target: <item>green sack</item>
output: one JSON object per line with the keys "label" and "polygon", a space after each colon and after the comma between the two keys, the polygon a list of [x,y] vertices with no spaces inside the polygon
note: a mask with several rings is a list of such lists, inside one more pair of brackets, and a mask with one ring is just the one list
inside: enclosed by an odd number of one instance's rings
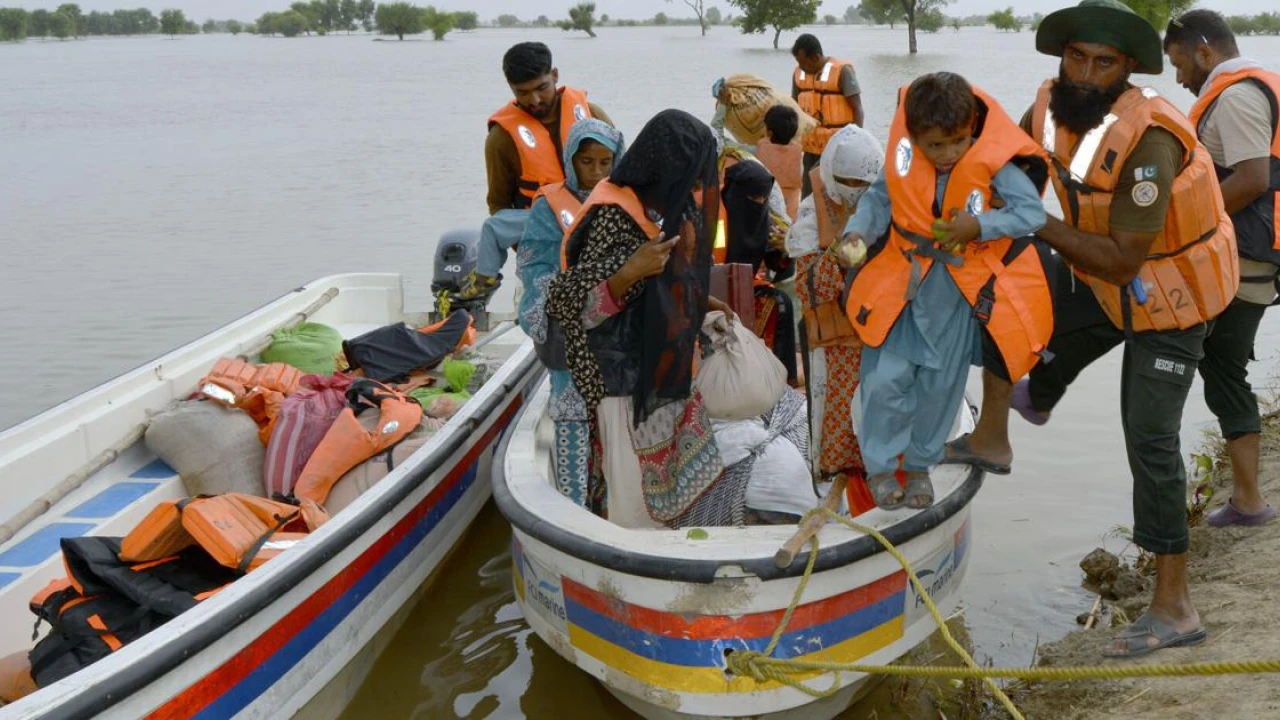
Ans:
{"label": "green sack", "polygon": [[408,393],[409,397],[416,400],[423,406],[424,410],[429,408],[433,400],[441,396],[448,396],[456,400],[460,406],[472,396],[467,387],[476,371],[475,365],[467,361],[450,358],[446,358],[441,365],[440,371],[448,384],[448,388],[433,386],[417,388]]}
{"label": "green sack", "polygon": [[283,362],[309,374],[330,375],[336,371],[337,358],[342,351],[343,338],[339,332],[333,328],[319,323],[302,323],[294,327],[277,330],[272,335],[272,343],[260,356],[263,363]]}

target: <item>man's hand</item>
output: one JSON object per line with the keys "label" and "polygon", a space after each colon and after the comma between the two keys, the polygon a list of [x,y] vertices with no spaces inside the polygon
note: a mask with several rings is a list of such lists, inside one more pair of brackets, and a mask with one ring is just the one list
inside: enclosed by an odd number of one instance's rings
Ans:
{"label": "man's hand", "polygon": [[858,267],[866,260],[867,248],[862,238],[858,233],[852,232],[846,234],[832,244],[828,251],[842,268],[849,269]]}
{"label": "man's hand", "polygon": [[933,235],[940,248],[951,254],[958,254],[962,252],[967,244],[979,238],[981,231],[981,226],[977,217],[961,211],[954,208],[951,213],[951,221],[941,219],[935,220],[933,224]]}

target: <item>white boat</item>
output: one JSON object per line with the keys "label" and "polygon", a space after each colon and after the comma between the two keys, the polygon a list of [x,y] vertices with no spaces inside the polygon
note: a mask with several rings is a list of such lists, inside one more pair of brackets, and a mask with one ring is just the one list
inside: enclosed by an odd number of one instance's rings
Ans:
{"label": "white boat", "polygon": [[[501,367],[440,431],[398,468],[303,541],[195,607],[89,667],[1,709],[2,718],[283,717],[335,717],[348,703],[378,652],[489,497],[488,469],[496,444],[544,373],[523,334],[508,321],[480,338],[485,355],[503,359]],[[349,274],[321,279],[158,359],[0,433],[0,491],[4,519],[11,519],[59,481],[126,438],[152,413],[191,393],[216,359],[245,352],[273,330],[330,296],[312,317],[351,337],[394,322],[424,320],[409,304],[416,287],[396,274]],[[123,536],[160,501],[186,495],[179,476],[136,441],[0,547],[0,656],[32,647],[30,597],[50,580],[63,575],[59,539],[85,535]],[[429,302],[430,294],[423,285],[420,296]]]}
{"label": "white boat", "polygon": [[[820,700],[787,685],[732,676],[725,657],[736,650],[764,651],[803,575],[808,553],[803,551],[786,569],[775,565],[775,553],[796,532],[796,525],[706,529],[702,533],[623,529],[562,498],[551,482],[552,421],[547,417],[550,383],[543,383],[521,415],[494,472],[494,500],[512,525],[516,596],[530,627],[557,653],[594,677],[629,708],[649,719],[750,717],[823,719],[834,717],[871,688],[864,674],[841,673],[835,695]],[[936,624],[899,565],[874,539],[833,523],[821,529],[815,571],[774,656],[808,660],[887,665],[933,634]],[[954,612],[971,545],[970,505],[983,480],[982,471],[968,466],[940,466],[932,472],[937,502],[927,510],[887,512],[877,509],[857,517],[859,522],[879,530],[904,553],[944,615]],[[966,406],[960,411],[951,436],[972,430],[972,411]],[[812,674],[802,681],[821,692],[832,688],[833,676]]]}

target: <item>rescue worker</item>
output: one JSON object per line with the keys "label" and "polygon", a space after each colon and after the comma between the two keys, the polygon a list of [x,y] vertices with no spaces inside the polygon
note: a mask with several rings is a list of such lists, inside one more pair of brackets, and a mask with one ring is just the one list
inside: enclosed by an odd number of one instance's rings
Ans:
{"label": "rescue worker", "polygon": [[1163,45],[1180,83],[1198,97],[1189,116],[1217,169],[1226,210],[1232,215],[1240,258],[1240,288],[1229,306],[1214,322],[1204,346],[1205,355],[1199,367],[1207,404],[1218,420],[1232,468],[1233,490],[1228,503],[1205,518],[1209,526],[1259,525],[1274,519],[1278,512],[1262,497],[1258,486],[1260,422],[1257,400],[1248,381],[1247,363],[1251,359],[1256,334],[1265,309],[1277,299],[1276,280],[1280,260],[1280,216],[1275,202],[1280,184],[1280,135],[1277,102],[1280,98],[1280,75],[1239,54],[1234,35],[1221,15],[1211,10],[1193,10],[1169,22]]}
{"label": "rescue worker", "polygon": [[[1054,166],[1051,177],[1066,218],[1050,217],[1040,235],[1059,255],[1052,361],[1034,369],[1012,398],[1023,417],[1042,423],[1080,371],[1124,341],[1120,416],[1133,480],[1134,543],[1156,556],[1157,581],[1150,608],[1103,653],[1111,657],[1135,657],[1160,648],[1199,644],[1207,637],[1188,592],[1186,565],[1189,536],[1185,507],[1186,476],[1179,435],[1184,404],[1201,358],[1210,320],[1222,313],[1238,290],[1236,241],[1209,156],[1196,140],[1194,128],[1179,111],[1153,91],[1129,84],[1131,73],[1159,75],[1162,70],[1161,39],[1148,22],[1118,0],[1083,0],[1079,5],[1049,14],[1036,31],[1036,48],[1041,53],[1062,58],[1058,78],[1044,83],[1021,125],[1050,152]],[[962,448],[948,447],[948,461],[1008,464],[1012,458],[1005,426],[981,422]],[[1007,409],[984,403],[983,412],[1007,417]]]}
{"label": "rescue worker", "polygon": [[798,37],[790,50],[798,65],[793,74],[792,95],[804,112],[817,120],[820,126],[803,136],[802,145],[804,152],[802,182],[802,196],[810,195],[809,171],[818,161],[830,137],[846,124],[864,125],[864,114],[858,81],[852,63],[825,55],[821,43],[814,35],[806,33]]}
{"label": "rescue worker", "polygon": [[529,209],[541,186],[566,180],[561,156],[564,141],[575,122],[592,116],[612,125],[611,121],[599,106],[589,102],[585,91],[569,87],[560,87],[558,69],[554,67],[549,47],[539,42],[522,42],[511,47],[503,56],[503,72],[515,98],[489,117],[485,153],[490,218],[484,222],[475,270],[466,279],[457,297],[464,300],[489,296],[497,287],[508,249],[517,244],[523,232]]}

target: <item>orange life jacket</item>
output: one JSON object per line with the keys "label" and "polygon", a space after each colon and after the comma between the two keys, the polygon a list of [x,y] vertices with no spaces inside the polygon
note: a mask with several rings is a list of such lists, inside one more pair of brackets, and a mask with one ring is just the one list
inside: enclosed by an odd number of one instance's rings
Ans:
{"label": "orange life jacket", "polygon": [[[1218,75],[1193,105],[1189,115],[1190,122],[1199,132],[1205,121],[1212,112],[1221,93],[1238,82],[1252,82],[1268,97],[1271,109],[1272,142],[1270,148],[1268,189],[1244,209],[1232,215],[1239,252],[1243,257],[1273,263],[1280,263],[1280,192],[1280,74],[1260,68],[1255,67]],[[1234,172],[1228,167],[1215,166],[1220,181]]]}
{"label": "orange life jacket", "polygon": [[349,405],[358,403],[366,409],[376,409],[380,414],[379,422],[373,431],[366,430],[356,417],[355,410],[349,406],[335,420],[299,475],[294,487],[295,496],[301,503],[308,527],[313,530],[329,518],[322,506],[333,486],[348,471],[409,435],[421,422],[423,410],[418,402],[381,383],[370,380],[360,380],[353,383],[348,391]]}
{"label": "orange life jacket", "polygon": [[563,181],[543,186],[539,190],[537,196],[545,199],[556,218],[562,232],[567,231],[573,224],[582,207],[582,203],[572,191],[567,188]]}
{"label": "orange life jacket", "polygon": [[1186,329],[1216,317],[1233,299],[1239,283],[1238,259],[1234,231],[1225,209],[1212,162],[1186,117],[1153,89],[1132,87],[1119,97],[1100,126],[1081,137],[1057,125],[1048,107],[1052,79],[1041,86],[1032,113],[1032,135],[1050,154],[1054,167],[1051,176],[1067,222],[1083,232],[1109,236],[1109,210],[1121,169],[1145,132],[1152,127],[1163,128],[1175,136],[1184,148],[1183,165],[1174,181],[1164,227],[1155,238],[1138,275],[1148,298],[1145,304],[1131,298],[1130,291],[1076,268],[1075,273],[1090,287],[1114,326],[1134,331]]}
{"label": "orange life jacket", "polygon": [[985,113],[979,135],[949,175],[944,197],[936,199],[937,175],[935,167],[914,146],[907,131],[904,108],[906,88],[902,89],[890,134],[884,179],[892,202],[892,221],[885,247],[856,275],[846,305],[846,313],[864,343],[876,348],[882,345],[901,313],[937,260],[943,262],[959,289],[998,346],[1012,380],[1017,380],[1041,359],[1053,331],[1053,307],[1048,285],[1038,254],[1024,242],[1015,247],[1013,238],[970,243],[958,257],[950,255],[936,247],[931,228],[936,218],[949,218],[953,210],[979,215],[992,205],[994,175],[1014,159],[1047,169],[1045,153],[1018,126],[994,99],[975,87],[973,91]]}
{"label": "orange life jacket", "polygon": [[[520,108],[513,100],[493,114],[488,121],[489,127],[500,126],[511,136],[519,154],[521,173],[517,183],[519,191],[524,200],[523,207],[529,207],[541,186],[566,180],[561,157],[556,144],[544,124]],[[570,130],[577,121],[591,117],[590,108],[585,91],[567,87],[559,88],[560,118],[559,126],[560,140],[559,147],[565,147]]]}
{"label": "orange life jacket", "polygon": [[802,164],[803,151],[797,143],[789,143],[785,145],[778,145],[766,139],[761,141],[756,147],[755,156],[770,171],[782,192],[786,205],[787,213],[793,223],[796,219],[801,198],[802,180],[803,175]]}
{"label": "orange life jacket", "polygon": [[793,82],[799,91],[797,102],[803,111],[818,120],[819,126],[802,138],[802,146],[804,153],[821,154],[830,138],[841,128],[855,121],[854,111],[848,100],[840,91],[839,80],[844,67],[852,64],[847,61],[829,57],[823,68],[817,75],[810,75],[798,67],[793,73]]}
{"label": "orange life jacket", "polygon": [[651,239],[655,238],[660,232],[659,226],[648,218],[642,203],[634,191],[630,188],[614,185],[606,178],[598,183],[583,203],[573,223],[565,232],[565,241],[561,246],[561,267],[563,271],[569,268],[567,254],[570,238],[577,230],[583,218],[587,216],[592,208],[603,205],[615,205],[621,207],[641,228],[647,237]]}
{"label": "orange life jacket", "polygon": [[255,365],[236,358],[220,358],[209,373],[199,381],[197,388],[203,396],[225,406],[244,410],[259,426],[259,439],[264,445],[268,443],[284,397],[296,390],[304,373],[300,370],[284,363],[273,363],[266,365]]}
{"label": "orange life jacket", "polygon": [[223,494],[161,502],[122,540],[120,559],[126,562],[146,563],[171,556],[196,543],[221,565],[242,573],[256,568],[303,538],[307,528],[298,506],[240,493]]}

